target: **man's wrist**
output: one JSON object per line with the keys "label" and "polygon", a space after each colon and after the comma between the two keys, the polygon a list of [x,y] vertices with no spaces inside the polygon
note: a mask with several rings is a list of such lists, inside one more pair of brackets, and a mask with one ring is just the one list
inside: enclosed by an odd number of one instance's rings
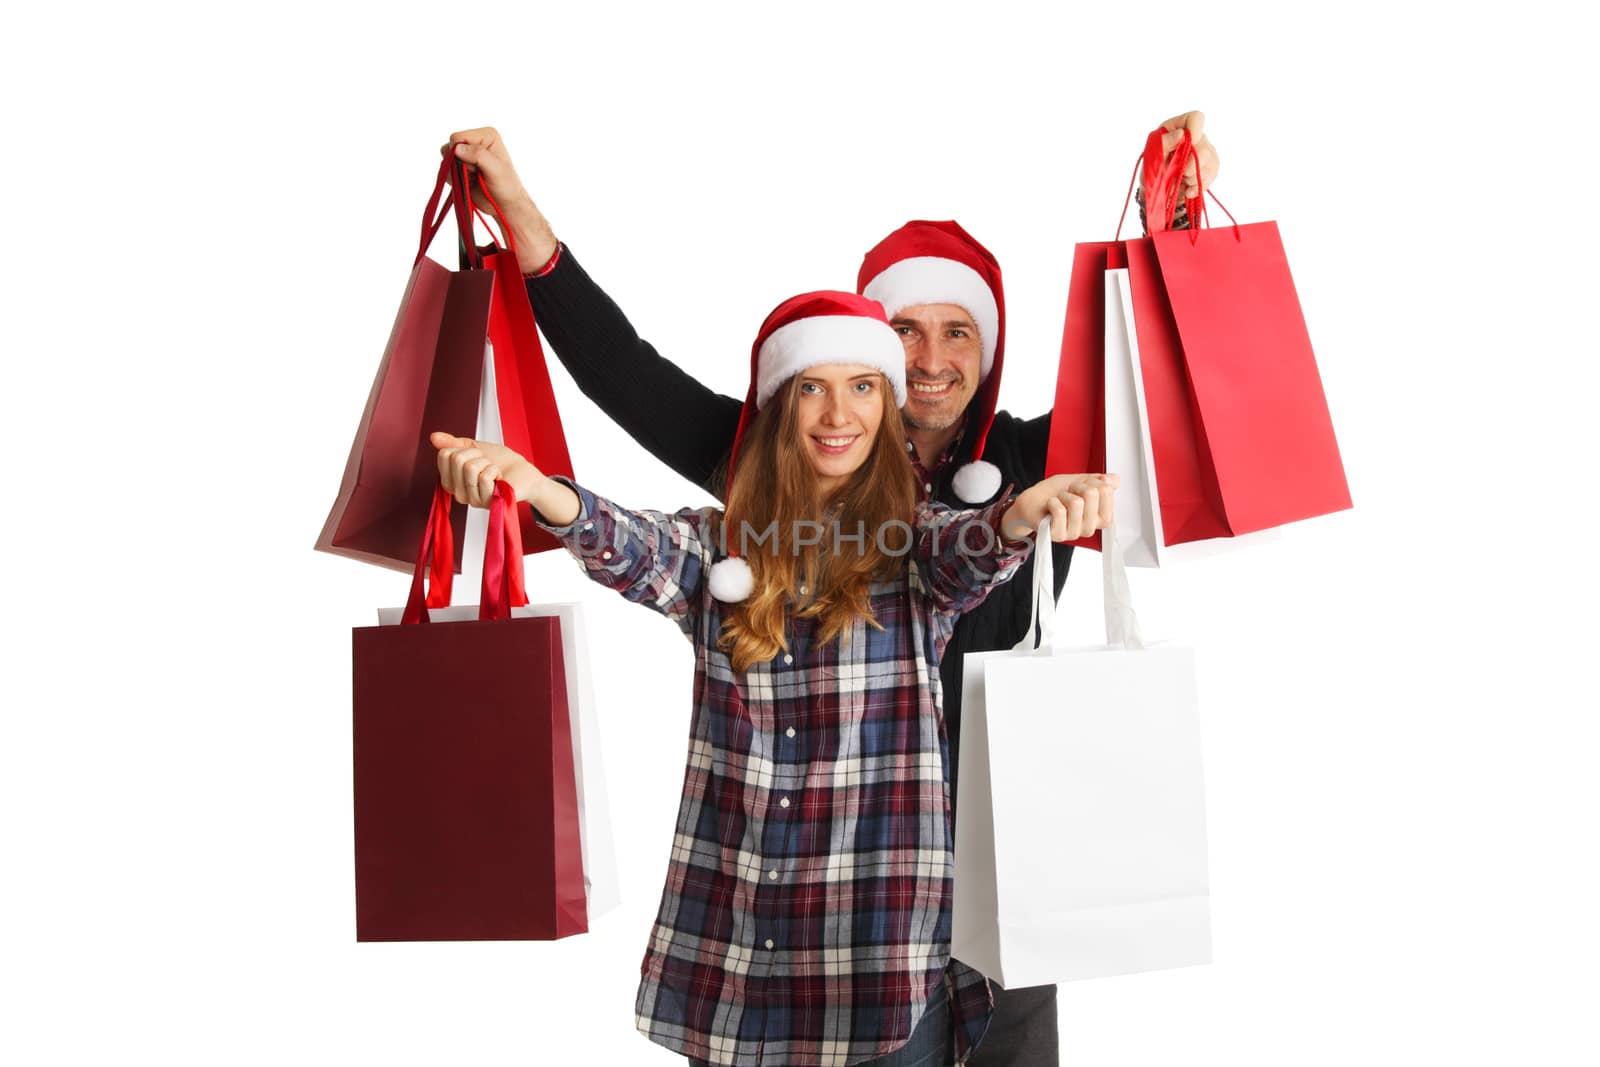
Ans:
{"label": "man's wrist", "polygon": [[559,249],[559,244],[548,222],[530,199],[503,208],[503,219],[517,250],[519,266],[524,274],[538,273],[550,266]]}
{"label": "man's wrist", "polygon": [[[523,269],[523,278],[528,279],[535,279],[544,277],[552,272],[560,262],[564,246],[558,241],[554,252],[542,266],[532,270]],[[523,265],[519,255],[519,267]]]}

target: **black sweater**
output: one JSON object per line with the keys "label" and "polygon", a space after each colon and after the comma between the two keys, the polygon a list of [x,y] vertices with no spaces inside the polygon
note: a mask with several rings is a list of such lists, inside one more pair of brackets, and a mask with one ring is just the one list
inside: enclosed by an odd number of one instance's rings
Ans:
{"label": "black sweater", "polygon": [[[619,307],[588,276],[569,248],[563,246],[557,265],[546,275],[528,280],[528,290],[540,328],[581,391],[646,449],[689,481],[713,491],[713,479],[731,444],[739,419],[742,400],[714,393],[664,357],[639,336]],[[1011,648],[1026,634],[1030,616],[1033,560],[1031,556],[1020,571],[975,609],[960,618],[943,656],[940,670],[952,765],[951,798],[955,800],[964,653]],[[1025,488],[1043,479],[1050,428],[1050,413],[1026,421],[999,410],[988,437],[984,458],[998,466],[1004,484]],[[958,508],[970,507],[954,494],[951,483],[955,470],[970,459],[977,422],[971,419],[954,458],[939,474],[932,498]],[[1059,597],[1070,564],[1071,546],[1051,545],[1055,555],[1055,594]]]}

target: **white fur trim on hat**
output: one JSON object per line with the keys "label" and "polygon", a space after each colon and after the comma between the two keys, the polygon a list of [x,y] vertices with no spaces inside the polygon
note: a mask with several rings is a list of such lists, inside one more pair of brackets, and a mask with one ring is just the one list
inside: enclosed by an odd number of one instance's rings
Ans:
{"label": "white fur trim on hat", "polygon": [[811,367],[824,364],[862,364],[882,372],[890,381],[898,407],[906,404],[905,363],[904,347],[897,334],[882,321],[859,315],[825,315],[799,319],[773,331],[760,346],[758,353],[757,408],[763,406],[788,379]]}
{"label": "white fur trim on hat", "polygon": [[740,602],[748,598],[753,590],[754,581],[752,569],[744,559],[737,557],[730,557],[717,562],[711,567],[708,580],[711,593],[718,600],[730,603]]}
{"label": "white fur trim on hat", "polygon": [[959,467],[952,479],[952,486],[959,498],[968,503],[975,504],[986,502],[1000,489],[1002,478],[999,468],[990,462],[979,459]]}
{"label": "white fur trim on hat", "polygon": [[979,273],[961,262],[943,257],[922,256],[903,259],[883,270],[864,287],[862,294],[883,304],[890,320],[907,307],[930,304],[953,304],[965,308],[974,318],[982,348],[980,381],[986,378],[993,364],[999,326],[998,308],[992,291]]}

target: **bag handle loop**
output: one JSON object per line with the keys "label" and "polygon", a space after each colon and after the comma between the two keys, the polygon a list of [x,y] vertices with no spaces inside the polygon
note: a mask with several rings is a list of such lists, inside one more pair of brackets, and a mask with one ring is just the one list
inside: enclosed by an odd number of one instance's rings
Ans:
{"label": "bag handle loop", "polygon": [[[1168,159],[1163,147],[1166,128],[1157,128],[1148,135],[1145,147],[1135,162],[1114,240],[1119,240],[1136,184],[1143,171],[1147,227],[1154,233],[1170,230],[1175,220],[1184,168],[1196,152],[1188,129],[1181,130],[1181,140]],[[1237,221],[1211,189],[1205,187],[1197,161],[1197,196],[1186,199],[1190,228],[1190,242],[1197,241],[1200,228],[1211,228],[1205,198],[1207,194],[1230,219],[1236,241],[1242,240]]]}
{"label": "bag handle loop", "polygon": [[[1101,530],[1105,629],[1107,646],[1114,649],[1140,649],[1145,648],[1132,602],[1122,547],[1117,538],[1114,521]],[[1035,532],[1033,583],[1029,625],[1024,637],[1013,648],[1014,652],[1037,655],[1050,655],[1054,644],[1056,603],[1054,589],[1052,543],[1050,539],[1050,519],[1046,516]]]}
{"label": "bag handle loop", "polygon": [[[507,482],[498,480],[490,507],[480,597],[479,620],[510,619],[511,608],[527,605],[520,524],[517,520],[515,493]],[[453,580],[454,538],[449,516],[453,499],[440,484],[435,489],[413,573],[411,588],[401,621],[402,625],[429,623],[426,609],[450,605]],[[427,581],[427,593],[424,597],[424,577]]]}
{"label": "bag handle loop", "polygon": [[455,214],[458,233],[458,249],[461,269],[483,269],[483,255],[473,239],[475,217],[493,234],[489,219],[478,209],[471,196],[474,181],[488,200],[494,215],[500,224],[501,242],[515,256],[516,249],[514,237],[497,202],[482,181],[468,171],[465,164],[455,157],[453,142],[440,166],[433,191],[423,213],[419,247],[413,265],[422,261],[447,216]]}

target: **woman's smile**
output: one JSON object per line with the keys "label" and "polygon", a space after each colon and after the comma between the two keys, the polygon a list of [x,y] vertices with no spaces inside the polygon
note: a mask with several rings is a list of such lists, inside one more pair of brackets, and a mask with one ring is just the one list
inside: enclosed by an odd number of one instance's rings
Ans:
{"label": "woman's smile", "polygon": [[862,438],[860,433],[846,435],[830,436],[811,435],[811,440],[815,443],[818,450],[825,455],[840,456],[847,454],[857,441]]}

